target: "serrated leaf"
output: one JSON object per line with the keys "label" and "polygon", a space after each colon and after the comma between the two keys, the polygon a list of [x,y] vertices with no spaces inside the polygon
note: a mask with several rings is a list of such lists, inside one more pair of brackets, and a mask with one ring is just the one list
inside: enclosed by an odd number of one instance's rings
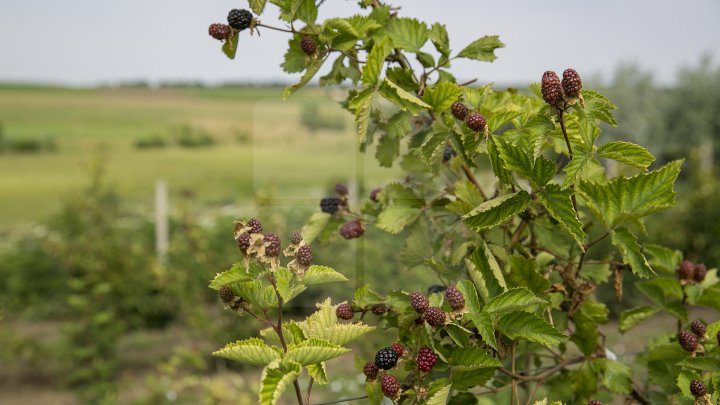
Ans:
{"label": "serrated leaf", "polygon": [[469,227],[477,231],[480,231],[498,226],[512,217],[524,211],[527,206],[531,201],[529,194],[523,190],[518,192],[504,195],[487,201],[481,204],[463,217],[463,222]]}
{"label": "serrated leaf", "polygon": [[311,62],[307,67],[303,75],[298,83],[292,85],[287,87],[283,90],[282,97],[284,99],[286,99],[308,83],[315,75],[319,71],[326,59],[326,57],[318,57]]}
{"label": "serrated leaf", "polygon": [[230,269],[216,275],[210,283],[208,287],[217,290],[221,287],[232,283],[251,280],[252,276],[248,273],[242,263],[235,263]]}
{"label": "serrated leaf", "polygon": [[453,371],[450,377],[453,387],[459,389],[481,386],[485,385],[490,380],[494,377],[496,370],[493,368],[483,368],[479,369],[466,371]]}
{"label": "serrated leaf", "polygon": [[470,313],[469,317],[477,329],[483,341],[491,347],[497,351],[497,342],[495,336],[495,330],[491,315],[486,312],[479,312],[477,313]]}
{"label": "serrated leaf", "polygon": [[523,310],[530,306],[535,305],[545,304],[545,301],[535,296],[531,291],[523,287],[511,289],[493,298],[483,307],[483,311],[493,316],[498,316],[507,313]]}
{"label": "serrated leaf", "polygon": [[562,190],[559,185],[552,184],[548,184],[542,192],[538,194],[538,197],[547,210],[549,214],[565,228],[577,243],[580,249],[584,251],[585,234],[582,224],[578,218],[577,213],[573,207],[571,199],[572,190]]}
{"label": "serrated leaf", "polygon": [[426,103],[415,95],[405,90],[386,77],[383,81],[379,89],[380,94],[389,101],[394,104],[403,111],[407,111],[413,114],[417,114],[420,112],[431,108],[431,106]]}
{"label": "serrated leaf", "polygon": [[387,232],[395,234],[400,232],[408,225],[415,221],[419,215],[421,211],[419,208],[400,206],[392,206],[384,209],[377,218],[376,226],[381,229]]}
{"label": "serrated leaf", "polygon": [[479,313],[481,310],[481,305],[478,299],[477,292],[473,283],[469,280],[462,280],[457,283],[457,289],[462,293],[465,300],[466,308],[472,313]]}
{"label": "serrated leaf", "polygon": [[591,117],[598,119],[616,127],[617,123],[612,114],[612,110],[616,108],[614,104],[604,96],[597,92],[585,89],[582,93],[584,100],[584,112]]}
{"label": "serrated leaf", "polygon": [[445,25],[438,23],[434,23],[431,28],[429,32],[429,37],[438,52],[442,55],[438,63],[439,66],[444,66],[447,61],[449,57],[450,52],[449,41],[449,37]]}
{"label": "serrated leaf", "polygon": [[299,282],[291,271],[284,267],[279,267],[275,272],[276,283],[278,291],[284,302],[286,303],[290,301],[299,294],[306,289],[306,286]]}
{"label": "serrated leaf", "polygon": [[284,358],[295,362],[305,366],[323,362],[340,356],[350,351],[348,349],[325,340],[312,338],[289,346]]}
{"label": "serrated leaf", "polygon": [[504,167],[514,172],[530,181],[535,188],[541,188],[551,180],[557,170],[556,165],[542,156],[534,159],[531,151],[523,150],[520,146],[509,143],[499,138],[494,142],[500,156],[504,163]]}
{"label": "serrated leaf", "polygon": [[495,176],[499,179],[501,183],[505,185],[509,185],[513,184],[512,173],[506,168],[504,163],[500,156],[497,146],[498,138],[494,136],[490,136],[487,143],[487,148],[490,161]]}
{"label": "serrated leaf", "polygon": [[550,283],[537,269],[536,261],[531,258],[526,258],[519,256],[511,256],[509,263],[510,271],[507,277],[507,282],[513,287],[526,287],[534,293],[540,295],[545,293],[550,287]]}
{"label": "serrated leaf", "polygon": [[316,328],[307,332],[309,336],[327,340],[333,343],[341,346],[356,340],[365,334],[375,330],[375,327],[359,323],[353,324],[337,324],[324,329],[320,329]]}
{"label": "serrated leaf", "polygon": [[329,381],[327,376],[327,372],[325,363],[313,364],[306,366],[309,376],[315,380],[315,383],[322,385],[327,384]]}
{"label": "serrated leaf", "polygon": [[373,97],[375,93],[373,88],[369,87],[364,89],[355,95],[349,102],[348,107],[350,111],[354,113],[357,132],[358,145],[363,145],[366,140],[369,121]]}
{"label": "serrated leaf", "polygon": [[389,24],[387,25],[386,32],[392,41],[394,46],[411,52],[415,52],[419,51],[428,39],[428,29],[426,25],[416,19],[410,18],[395,18],[390,20]]}
{"label": "serrated leaf", "polygon": [[503,316],[499,321],[497,326],[509,339],[521,339],[541,344],[550,347],[558,344],[568,339],[568,337],[560,332],[547,321],[539,316],[526,312],[515,312]]}
{"label": "serrated leaf", "polygon": [[310,243],[316,239],[318,235],[320,235],[325,227],[326,227],[332,216],[329,214],[320,212],[318,213],[314,213],[303,227],[301,231],[302,236],[306,243]]}
{"label": "serrated leaf", "polygon": [[294,4],[295,12],[295,17],[309,25],[313,25],[317,19],[318,9],[315,0],[293,0]]}
{"label": "serrated leaf", "polygon": [[423,100],[432,107],[434,112],[440,113],[448,109],[463,93],[461,88],[454,83],[446,82],[441,82],[434,86],[428,87],[423,95]]}
{"label": "serrated leaf", "polygon": [[614,228],[621,224],[633,221],[675,205],[675,193],[673,189],[674,183],[680,171],[681,161],[674,161],[664,166],[658,170],[639,174],[630,178],[621,177],[615,178],[605,184],[582,182],[577,183],[577,188],[587,205],[599,219],[603,220],[608,227]]}
{"label": "serrated leaf", "polygon": [[266,309],[277,305],[277,297],[272,286],[263,284],[260,280],[252,280],[250,281],[243,281],[230,284],[229,286],[237,296],[242,297],[257,307]]}
{"label": "serrated leaf", "polygon": [[720,285],[716,284],[711,287],[704,289],[701,293],[697,301],[697,305],[715,309],[720,311]]}
{"label": "serrated leaf", "polygon": [[239,32],[234,32],[232,36],[227,39],[223,45],[222,48],[223,53],[230,59],[234,59],[236,55],[239,41]]}
{"label": "serrated leaf", "polygon": [[347,281],[348,279],[342,274],[329,267],[317,265],[311,265],[309,269],[305,273],[301,281],[306,285],[311,285],[336,282]]}
{"label": "serrated leaf", "polygon": [[306,62],[308,57],[301,48],[300,44],[301,40],[301,36],[295,35],[288,40],[288,48],[284,56],[283,63],[280,65],[283,70],[288,73],[298,73],[304,71],[306,66]]}
{"label": "serrated leaf", "polygon": [[618,248],[623,258],[623,262],[630,266],[634,274],[635,274],[642,278],[647,278],[656,274],[650,267],[637,241],[637,237],[630,232],[627,228],[619,227],[613,231],[611,236],[612,244]]}
{"label": "serrated leaf", "polygon": [[258,366],[265,366],[280,358],[280,354],[261,340],[257,338],[251,338],[246,340],[229,343],[224,347],[212,353],[214,356]]}
{"label": "serrated leaf", "polygon": [[600,368],[602,375],[602,384],[611,392],[617,394],[628,394],[632,389],[632,370],[627,366],[621,363],[607,359],[597,359],[593,362]]}
{"label": "serrated leaf", "polygon": [[372,292],[366,284],[361,287],[357,288],[354,294],[353,304],[360,308],[364,308],[366,306],[385,302],[384,298],[379,295],[373,291]]}
{"label": "serrated leaf", "polygon": [[645,170],[656,158],[645,148],[639,145],[628,142],[616,141],[607,143],[599,147],[597,152],[599,156],[614,160],[635,167]]}
{"label": "serrated leaf", "polygon": [[484,302],[488,302],[490,298],[507,291],[507,285],[501,269],[494,255],[485,242],[475,251],[470,259],[470,265],[468,267],[471,279],[475,285],[477,290]]}
{"label": "serrated leaf", "polygon": [[369,52],[366,63],[362,71],[362,81],[364,85],[374,86],[378,84],[379,77],[386,58],[392,49],[386,36],[381,39],[375,41],[373,48]]}
{"label": "serrated leaf", "polygon": [[451,385],[447,379],[444,378],[433,381],[428,390],[428,394],[427,398],[425,402],[426,405],[446,405],[451,389]]}
{"label": "serrated leaf", "polygon": [[691,357],[685,359],[679,363],[680,366],[696,370],[712,372],[716,372],[720,371],[720,362],[717,358],[699,357]]}
{"label": "serrated leaf", "polygon": [[659,270],[668,273],[674,274],[676,269],[681,263],[683,256],[680,251],[657,245],[647,244],[643,246],[645,251],[648,255],[648,262],[653,269]]}
{"label": "serrated leaf", "polygon": [[448,359],[448,364],[452,366],[453,370],[464,371],[473,370],[481,368],[493,368],[502,366],[502,363],[494,357],[489,354],[486,350],[476,347],[468,347],[464,348],[457,348],[453,350],[451,355]]}
{"label": "serrated leaf", "polygon": [[587,165],[593,158],[593,154],[587,152],[577,147],[574,151],[573,157],[563,169],[566,175],[562,183],[562,188],[568,188],[574,184],[579,176],[580,176]]}
{"label": "serrated leaf", "polygon": [[623,311],[620,315],[619,330],[622,334],[626,332],[635,326],[639,323],[655,314],[658,310],[656,308],[648,306],[643,306]]}
{"label": "serrated leaf", "polygon": [[484,36],[474,41],[463,49],[457,56],[458,57],[472,59],[481,61],[492,62],[497,58],[494,51],[499,48],[503,48],[505,45],[499,40],[499,36],[495,35],[490,36]]}
{"label": "serrated leaf", "polygon": [[261,383],[259,397],[261,405],[275,405],[278,401],[284,392],[300,374],[301,370],[300,364],[285,360],[279,360],[264,369],[261,376]]}
{"label": "serrated leaf", "polygon": [[394,161],[399,155],[400,151],[400,139],[385,135],[380,138],[377,147],[375,156],[381,167],[391,168]]}
{"label": "serrated leaf", "polygon": [[248,0],[249,6],[254,13],[258,15],[262,14],[264,10],[266,4],[266,0]]}

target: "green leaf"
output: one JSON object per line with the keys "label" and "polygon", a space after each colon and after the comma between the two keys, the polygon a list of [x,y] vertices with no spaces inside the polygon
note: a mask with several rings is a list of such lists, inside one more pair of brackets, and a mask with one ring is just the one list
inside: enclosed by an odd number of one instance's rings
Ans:
{"label": "green leaf", "polygon": [[432,108],[430,106],[415,95],[410,93],[391,81],[386,76],[381,85],[379,91],[382,96],[394,104],[403,111],[407,111],[413,114],[418,114],[419,112]]}
{"label": "green leaf", "polygon": [[540,200],[547,210],[550,215],[566,229],[577,243],[580,249],[584,251],[585,234],[582,224],[578,218],[577,213],[573,207],[571,199],[572,190],[562,190],[559,185],[552,184],[548,184],[542,192],[538,194]]}
{"label": "green leaf", "polygon": [[623,262],[630,266],[634,274],[635,274],[642,278],[647,278],[656,274],[650,267],[646,259],[641,250],[641,246],[637,243],[637,237],[630,232],[627,228],[619,227],[612,232],[612,244],[618,248],[623,258]]}
{"label": "green leaf", "polygon": [[389,24],[387,25],[386,32],[391,39],[395,47],[403,49],[411,52],[415,52],[419,51],[428,39],[428,29],[426,25],[416,19],[408,18],[395,18],[390,20]]}
{"label": "green leaf", "polygon": [[547,184],[553,177],[557,170],[556,165],[542,156],[534,159],[531,152],[524,150],[519,145],[513,145],[498,138],[494,143],[504,163],[504,167],[514,172],[530,181],[535,188],[540,188]]}
{"label": "green leaf", "polygon": [[512,174],[506,167],[504,162],[500,156],[497,145],[500,138],[494,136],[490,136],[487,143],[487,148],[490,161],[494,174],[502,184],[507,185],[513,184]]}
{"label": "green leaf", "polygon": [[487,244],[484,241],[482,246],[476,249],[470,259],[472,266],[468,266],[471,279],[485,302],[489,302],[490,298],[507,291],[507,285],[501,269],[494,255],[490,250]]}
{"label": "green leaf", "polygon": [[266,4],[266,0],[248,0],[250,8],[255,14],[260,15],[264,10]]}
{"label": "green leaf", "polygon": [[399,155],[400,149],[400,139],[391,137],[387,135],[383,135],[380,139],[378,143],[375,156],[380,165],[380,166],[390,168],[395,160]]}
{"label": "green leaf", "polygon": [[352,324],[337,324],[325,329],[320,329],[316,328],[309,331],[309,336],[327,340],[330,342],[341,346],[356,340],[365,334],[375,330],[375,327],[359,323],[354,323]]}
{"label": "green leaf", "polygon": [[494,51],[499,48],[503,48],[505,45],[499,40],[499,36],[495,35],[490,36],[485,36],[476,40],[464,48],[457,56],[458,57],[472,59],[481,61],[492,62],[497,58]]}
{"label": "green leaf", "polygon": [[490,315],[486,312],[478,312],[480,313],[470,312],[469,317],[477,329],[482,338],[484,342],[497,351],[497,344],[495,336],[495,331],[492,319]]}
{"label": "green leaf", "polygon": [[442,56],[438,62],[438,66],[444,66],[448,60],[450,52],[449,42],[449,38],[447,30],[445,25],[438,23],[434,23],[431,28],[429,32],[429,37],[436,49]]}
{"label": "green leaf", "polygon": [[626,332],[635,326],[639,323],[655,314],[658,311],[655,307],[645,306],[635,308],[623,311],[620,316],[619,330],[622,334]]}
{"label": "green leaf", "polygon": [[306,289],[306,286],[299,282],[291,271],[284,267],[280,267],[275,271],[275,275],[277,283],[277,288],[284,302],[286,303],[290,301],[299,294]]}
{"label": "green leaf", "polygon": [[544,319],[534,314],[526,312],[515,312],[503,316],[499,321],[497,326],[509,339],[521,339],[541,344],[550,347],[565,341],[568,337],[560,332]]}
{"label": "green leaf", "polygon": [[534,259],[517,256],[511,256],[509,263],[510,271],[507,278],[508,283],[513,287],[526,287],[536,294],[540,295],[545,293],[550,287],[550,282],[541,274],[537,270],[537,265]]}
{"label": "green leaf", "polygon": [[720,362],[717,358],[699,357],[688,357],[678,364],[680,365],[689,368],[702,371],[715,372],[720,371]]}
{"label": "green leaf", "polygon": [[375,93],[373,87],[368,87],[359,92],[349,101],[348,108],[353,114],[354,112],[357,131],[357,139],[359,145],[363,145],[366,140],[369,121],[371,111],[372,101]]}
{"label": "green leaf", "polygon": [[674,161],[664,166],[658,170],[639,174],[631,178],[617,177],[605,184],[600,184],[589,182],[581,182],[577,184],[578,190],[588,206],[599,219],[603,220],[608,227],[614,228],[621,224],[633,221],[675,205],[675,193],[673,189],[674,183],[680,171],[681,161]]}
{"label": "green leaf", "polygon": [[523,287],[511,289],[495,297],[484,306],[483,311],[494,316],[498,316],[506,313],[524,310],[533,305],[545,304],[545,301],[535,296],[531,291]]}
{"label": "green leaf", "polygon": [[631,392],[632,388],[632,372],[629,367],[619,362],[600,358],[602,359],[595,359],[594,364],[598,366],[602,373],[602,383],[612,393],[625,395]]}
{"label": "green leaf", "polygon": [[481,368],[493,368],[502,366],[501,362],[489,354],[486,350],[476,347],[467,347],[465,348],[457,348],[453,350],[451,355],[448,359],[448,364],[452,366],[453,370],[464,371],[473,370]]}
{"label": "green leaf", "polygon": [[527,206],[531,201],[529,194],[523,190],[518,192],[504,195],[487,201],[481,204],[463,217],[463,222],[468,226],[476,231],[480,231],[498,226],[512,217],[524,211]]}
{"label": "green leaf", "polygon": [[224,347],[212,353],[214,356],[258,366],[265,366],[280,358],[278,351],[267,345],[261,340],[257,338],[251,338],[246,340],[229,343]]}
{"label": "green leaf", "polygon": [[562,188],[568,188],[576,183],[577,179],[582,173],[586,166],[593,158],[593,154],[585,151],[580,148],[576,148],[572,158],[568,164],[563,169],[566,175],[562,183]]}
{"label": "green leaf", "polygon": [[378,84],[378,80],[386,57],[388,56],[392,49],[386,36],[379,40],[376,40],[368,55],[366,64],[362,71],[362,81],[364,85],[370,86],[374,86]]}
{"label": "green leaf", "polygon": [[317,7],[314,0],[292,0],[295,4],[295,16],[302,21],[309,25],[313,25],[317,19],[318,11]]}
{"label": "green leaf", "polygon": [[450,379],[453,387],[459,389],[475,387],[479,387],[484,385],[493,378],[496,372],[495,368],[481,368],[476,370],[466,371],[460,371],[456,370],[452,371]]}
{"label": "green leaf", "polygon": [[222,47],[222,52],[230,59],[234,59],[236,55],[239,41],[239,32],[235,32],[232,36],[226,40]]}
{"label": "green leaf", "polygon": [[442,378],[434,381],[430,385],[428,391],[428,395],[425,404],[428,405],[446,405],[451,389],[451,384],[446,378]]}
{"label": "green leaf", "polygon": [[325,363],[320,363],[316,364],[313,364],[306,366],[309,376],[313,378],[317,384],[323,385],[328,383],[329,381],[327,376],[327,372]]}
{"label": "green leaf", "polygon": [[311,285],[345,281],[349,280],[344,275],[328,267],[317,265],[311,265],[309,269],[305,273],[302,279],[302,282],[307,285]]}
{"label": "green leaf", "polygon": [[221,287],[235,282],[246,281],[253,279],[248,273],[242,263],[235,263],[230,269],[216,275],[210,283],[209,286],[211,288],[217,290]]}
{"label": "green leaf", "polygon": [[662,246],[650,244],[643,245],[645,251],[648,255],[648,261],[651,267],[654,269],[662,271],[666,273],[674,274],[676,269],[681,263],[683,256],[680,251],[667,248]]}
{"label": "green leaf", "polygon": [[720,284],[715,284],[714,286],[704,289],[700,295],[697,301],[697,305],[715,309],[720,311]]}
{"label": "green leaf", "polygon": [[440,113],[448,109],[456,101],[457,101],[462,94],[462,89],[454,83],[446,82],[442,82],[428,88],[423,95],[423,100],[432,107],[434,112]]}
{"label": "green leaf", "polygon": [[387,232],[395,234],[400,232],[408,225],[416,220],[421,211],[419,208],[408,207],[404,206],[392,206],[384,209],[378,217],[376,225],[379,228]]}
{"label": "green leaf", "polygon": [[325,57],[318,57],[312,61],[301,78],[299,82],[293,85],[287,87],[283,90],[282,97],[284,99],[286,99],[308,83],[315,75],[319,71],[326,59]]}
{"label": "green leaf", "polygon": [[385,302],[385,299],[373,291],[369,289],[368,285],[366,284],[361,287],[357,288],[354,294],[353,304],[359,308],[363,308],[370,305],[381,303]]}
{"label": "green leaf", "polygon": [[673,277],[658,277],[651,280],[635,283],[638,290],[651,300],[655,304],[662,309],[680,320],[686,320],[688,315],[687,309],[681,302],[683,295],[682,288],[678,280]]}
{"label": "green leaf", "polygon": [[584,100],[585,107],[584,109],[585,113],[594,118],[598,119],[616,127],[617,123],[612,114],[612,110],[616,108],[614,104],[604,96],[594,91],[585,89],[582,93]]}
{"label": "green leaf", "polygon": [[301,40],[301,36],[297,35],[290,36],[288,43],[288,48],[284,56],[283,63],[280,65],[283,70],[288,73],[298,73],[304,71],[308,57],[301,48],[300,44]]}
{"label": "green leaf", "polygon": [[308,221],[303,227],[301,231],[302,236],[306,243],[310,243],[316,239],[322,232],[325,227],[326,227],[332,216],[329,214],[320,212],[318,213],[314,213]]}
{"label": "green leaf", "polygon": [[481,311],[481,305],[479,302],[477,292],[473,283],[469,280],[462,280],[457,283],[457,289],[462,293],[465,300],[466,308],[472,313],[477,313]]}
{"label": "green leaf", "polygon": [[260,405],[275,405],[278,401],[283,393],[301,373],[301,368],[300,364],[285,360],[278,360],[264,369],[261,376],[261,385],[259,395]]}
{"label": "green leaf", "polygon": [[305,366],[323,362],[340,356],[350,351],[350,350],[341,346],[332,343],[326,340],[312,338],[289,346],[284,358],[288,360],[293,361]]}
{"label": "green leaf", "polygon": [[633,143],[627,142],[617,141],[615,142],[610,142],[603,145],[598,149],[598,155],[610,159],[618,161],[625,164],[645,170],[656,159],[648,150],[641,146]]}
{"label": "green leaf", "polygon": [[242,297],[257,307],[266,309],[277,306],[277,297],[272,286],[263,284],[260,280],[253,280],[234,283],[229,286],[237,296]]}

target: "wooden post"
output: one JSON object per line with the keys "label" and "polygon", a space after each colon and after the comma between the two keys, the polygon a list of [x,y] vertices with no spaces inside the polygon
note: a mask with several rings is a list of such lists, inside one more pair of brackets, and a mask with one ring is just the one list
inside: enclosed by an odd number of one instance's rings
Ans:
{"label": "wooden post", "polygon": [[156,251],[157,257],[160,262],[164,262],[168,250],[169,242],[168,209],[168,193],[166,183],[162,180],[157,180],[155,187],[155,233]]}

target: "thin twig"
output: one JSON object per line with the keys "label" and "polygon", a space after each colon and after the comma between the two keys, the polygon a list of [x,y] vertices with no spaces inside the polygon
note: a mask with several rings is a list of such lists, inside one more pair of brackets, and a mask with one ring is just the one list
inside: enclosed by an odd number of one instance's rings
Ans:
{"label": "thin twig", "polygon": [[[573,157],[573,152],[571,144],[566,130],[562,110],[558,115],[558,117],[561,128],[568,150],[570,161]],[[575,210],[577,213],[578,209],[576,198],[574,192],[571,195],[571,199]],[[574,185],[570,187],[574,189]]]}
{"label": "thin twig", "polygon": [[311,377],[309,381],[309,382],[306,394],[306,399],[305,403],[306,405],[310,405],[310,398],[313,385],[314,381],[314,377]]}
{"label": "thin twig", "polygon": [[465,175],[469,181],[471,181],[480,193],[484,200],[488,200],[488,199],[478,181],[472,172],[467,165],[468,164],[463,163],[462,165],[462,169]]}
{"label": "thin twig", "polygon": [[[517,379],[513,376],[511,382],[512,386],[511,395],[511,401],[510,401],[513,405],[517,402],[519,404],[519,399],[517,383]],[[514,376],[516,369],[516,348],[517,342],[513,341],[511,345],[511,365],[512,373]]]}
{"label": "thin twig", "polygon": [[313,404],[311,405],[329,405],[358,400],[366,399],[369,397],[366,395],[364,396],[363,396],[348,398],[331,401]]}
{"label": "thin twig", "polygon": [[585,360],[583,356],[567,359],[562,362],[550,367],[547,371],[536,375],[526,376],[520,373],[515,373],[502,367],[498,368],[499,371],[515,379],[523,381],[538,381],[546,379],[553,374],[557,372],[570,365],[579,363]]}

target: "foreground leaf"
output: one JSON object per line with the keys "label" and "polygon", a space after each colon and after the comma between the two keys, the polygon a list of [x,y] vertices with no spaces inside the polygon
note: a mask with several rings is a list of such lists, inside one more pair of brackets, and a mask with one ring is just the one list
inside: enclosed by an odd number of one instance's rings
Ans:
{"label": "foreground leaf", "polygon": [[483,312],[496,316],[511,312],[523,310],[530,306],[535,305],[544,304],[545,301],[535,296],[531,291],[523,287],[508,290],[489,301],[483,308]]}
{"label": "foreground leaf", "polygon": [[526,312],[517,312],[503,316],[498,323],[498,327],[509,339],[521,339],[541,344],[548,347],[556,345],[568,339],[568,337],[560,332],[547,321],[539,316]]}
{"label": "foreground leaf", "polygon": [[598,155],[610,159],[635,167],[645,170],[656,158],[645,148],[636,144],[628,142],[617,141],[606,143],[598,148]]}
{"label": "foreground leaf", "polygon": [[484,36],[474,41],[463,49],[457,56],[458,57],[472,59],[481,61],[492,62],[497,58],[494,52],[497,48],[502,48],[506,45],[499,40],[499,36],[495,35],[490,36]]}
{"label": "foreground leaf", "polygon": [[261,385],[259,395],[260,405],[275,405],[278,401],[284,392],[300,374],[301,370],[301,365],[287,360],[278,360],[264,369],[261,376]]}
{"label": "foreground leaf", "polygon": [[557,221],[568,231],[579,246],[581,250],[584,250],[585,233],[582,224],[578,218],[577,213],[573,207],[571,198],[572,190],[563,190],[558,186],[554,184],[548,184],[545,188],[538,196],[540,200],[546,208],[549,214]]}
{"label": "foreground leaf", "polygon": [[323,362],[332,359],[348,352],[350,350],[325,340],[312,338],[293,345],[289,346],[284,358],[295,362],[305,366]]}
{"label": "foreground leaf", "polygon": [[479,231],[492,228],[504,222],[510,218],[524,211],[527,206],[531,201],[529,194],[523,190],[515,193],[507,194],[485,202],[474,209],[463,217],[463,222],[474,230]]}
{"label": "foreground leaf", "polygon": [[637,241],[637,239],[627,228],[621,227],[616,229],[612,233],[612,244],[618,248],[622,255],[624,263],[629,264],[634,274],[635,274],[642,278],[648,278],[656,274],[650,267]]}
{"label": "foreground leaf", "polygon": [[258,366],[265,366],[280,358],[280,354],[278,352],[258,338],[251,338],[246,340],[229,343],[223,348],[212,353],[214,356]]}

